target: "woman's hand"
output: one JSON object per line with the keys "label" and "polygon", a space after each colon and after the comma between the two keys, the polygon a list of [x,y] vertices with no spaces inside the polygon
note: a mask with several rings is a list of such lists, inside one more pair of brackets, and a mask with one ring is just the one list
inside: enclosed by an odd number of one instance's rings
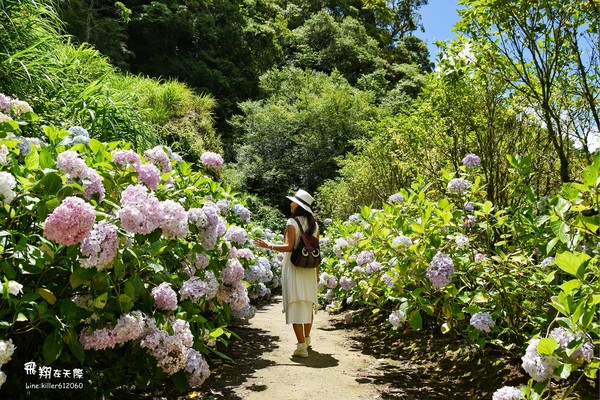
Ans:
{"label": "woman's hand", "polygon": [[261,248],[269,248],[272,246],[264,240],[262,239],[255,239],[254,241],[254,245]]}

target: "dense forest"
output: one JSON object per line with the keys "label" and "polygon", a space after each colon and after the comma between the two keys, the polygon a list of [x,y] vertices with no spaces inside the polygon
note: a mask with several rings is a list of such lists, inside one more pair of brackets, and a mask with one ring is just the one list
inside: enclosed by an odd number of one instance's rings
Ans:
{"label": "dense forest", "polygon": [[[348,217],[360,204],[378,205],[399,187],[404,187],[420,172],[433,179],[442,167],[457,167],[462,156],[472,151],[482,156],[489,199],[504,205],[518,200],[503,196],[509,167],[508,154],[535,161],[537,193],[545,195],[560,183],[574,179],[597,145],[598,107],[598,4],[592,0],[579,10],[579,1],[565,6],[558,1],[520,2],[517,8],[498,2],[489,5],[475,1],[462,1],[456,41],[443,43],[435,73],[424,42],[413,36],[421,27],[419,10],[427,0],[369,1],[124,1],[75,0],[26,4],[4,1],[2,46],[2,88],[11,95],[39,99],[46,114],[68,117],[101,138],[116,137],[136,142],[162,142],[171,146],[192,162],[205,150],[223,152],[227,165],[222,174],[229,185],[281,207],[282,194],[300,186],[317,193],[323,216]],[[116,112],[119,103],[129,106]]]}

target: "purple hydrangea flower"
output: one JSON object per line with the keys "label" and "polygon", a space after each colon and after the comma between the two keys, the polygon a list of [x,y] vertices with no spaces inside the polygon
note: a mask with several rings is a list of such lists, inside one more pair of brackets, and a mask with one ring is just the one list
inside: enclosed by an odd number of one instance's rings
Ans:
{"label": "purple hydrangea flower", "polygon": [[400,326],[406,319],[405,313],[401,310],[394,310],[389,316],[389,322],[395,327],[400,327]]}
{"label": "purple hydrangea flower", "polygon": [[454,271],[453,261],[450,257],[438,251],[436,255],[433,258],[428,268],[427,267],[426,275],[429,279],[433,287],[437,289],[441,288],[447,285],[451,282]]}
{"label": "purple hydrangea flower", "polygon": [[462,178],[453,178],[448,184],[447,188],[448,192],[455,194],[463,195],[470,187],[471,186],[470,182]]}
{"label": "purple hydrangea flower", "polygon": [[463,165],[470,168],[473,167],[480,166],[481,164],[481,159],[476,155],[471,153],[464,157],[462,161]]}
{"label": "purple hydrangea flower", "polygon": [[404,198],[402,194],[400,193],[396,193],[389,196],[388,201],[392,203],[396,203],[403,204],[404,202]]}
{"label": "purple hydrangea flower", "polygon": [[522,367],[535,381],[544,381],[549,380],[552,376],[554,371],[559,364],[558,358],[555,356],[543,356],[539,354],[537,349],[540,339],[533,339],[528,346],[526,353],[522,358]]}
{"label": "purple hydrangea flower", "polygon": [[117,233],[118,229],[116,225],[102,221],[95,225],[86,238],[81,242],[81,252],[83,256],[88,257],[81,260],[81,266],[86,268],[96,267],[99,271],[106,267],[115,257],[118,251],[119,241]]}
{"label": "purple hydrangea flower", "polygon": [[164,282],[158,286],[153,289],[151,293],[154,298],[155,302],[157,308],[164,310],[177,310],[177,296],[176,292],[172,289],[170,283]]}

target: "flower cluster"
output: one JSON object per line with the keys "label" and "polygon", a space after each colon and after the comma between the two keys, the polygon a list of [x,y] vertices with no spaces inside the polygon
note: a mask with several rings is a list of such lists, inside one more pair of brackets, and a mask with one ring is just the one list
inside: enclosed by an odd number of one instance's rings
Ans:
{"label": "flower cluster", "polygon": [[493,395],[492,400],[520,400],[523,396],[520,390],[514,387],[510,386],[505,386],[495,391]]}
{"label": "flower cluster", "polygon": [[451,193],[455,194],[462,195],[469,189],[471,185],[470,182],[462,178],[455,178],[449,181],[447,188],[448,192]]}
{"label": "flower cluster", "polygon": [[130,165],[135,166],[141,164],[141,160],[138,154],[131,150],[119,150],[112,153],[113,158],[113,162],[119,165]]}
{"label": "flower cluster", "polygon": [[172,171],[172,168],[170,158],[164,150],[162,146],[157,146],[152,149],[146,150],[144,153],[144,158],[152,164],[160,168],[162,173],[166,173]]}
{"label": "flower cluster", "polygon": [[590,338],[581,332],[576,335],[564,328],[560,327],[559,328],[555,328],[550,332],[549,337],[554,338],[562,349],[566,350],[569,344],[576,339],[583,339],[583,344],[570,355],[571,359],[575,361],[580,360],[590,363],[594,355],[594,347]]}
{"label": "flower cluster", "polygon": [[406,319],[406,317],[405,313],[401,310],[394,310],[389,316],[389,321],[392,325],[393,326],[398,328]]}
{"label": "flower cluster", "polygon": [[408,247],[412,246],[413,242],[412,241],[409,237],[402,235],[395,237],[392,242],[392,247],[396,247],[401,246],[408,248]]}
{"label": "flower cluster", "polygon": [[242,245],[246,243],[246,237],[247,233],[246,230],[240,227],[234,225],[234,226],[229,227],[225,235],[225,239],[230,241],[230,242]]}
{"label": "flower cluster", "polygon": [[240,204],[235,204],[233,208],[234,213],[238,215],[242,222],[249,222],[251,218],[251,214],[249,210],[247,208]]}
{"label": "flower cluster", "polygon": [[93,227],[89,234],[81,243],[81,251],[83,256],[88,258],[82,259],[80,264],[84,268],[88,268],[95,267],[100,270],[107,266],[114,258],[118,251],[119,241],[117,232],[119,228],[115,225],[105,221],[101,221]]}
{"label": "flower cluster", "polygon": [[554,371],[559,364],[558,358],[554,356],[543,356],[539,354],[537,349],[540,339],[533,339],[528,346],[525,354],[522,358],[522,367],[535,381],[544,381],[549,380],[552,376]]}
{"label": "flower cluster", "polygon": [[12,98],[1,93],[0,94],[0,112],[4,113],[8,115],[18,116],[28,112],[33,112],[32,108],[27,102],[20,100],[16,98]]}
{"label": "flower cluster", "polygon": [[210,375],[210,370],[208,364],[200,353],[192,348],[190,348],[188,354],[188,360],[185,369],[190,375],[188,379],[189,386],[195,388],[201,386],[204,382]]}
{"label": "flower cluster", "polygon": [[447,285],[451,282],[454,271],[454,267],[452,259],[448,256],[438,251],[436,255],[433,258],[430,264],[427,269],[426,274],[434,288],[441,288]]}
{"label": "flower cluster", "polygon": [[193,336],[187,321],[177,319],[172,323],[173,335],[170,335],[167,331],[157,327],[155,321],[149,319],[146,330],[150,332],[144,337],[140,343],[142,348],[146,348],[151,355],[156,359],[159,367],[168,375],[172,375],[188,366],[190,351],[189,351],[193,344]]}
{"label": "flower cluster", "polygon": [[342,276],[339,281],[339,283],[343,290],[349,290],[353,288],[354,287],[354,283],[353,279],[345,276]]}
{"label": "flower cluster", "polygon": [[188,215],[182,205],[172,200],[166,200],[161,203],[162,219],[161,217],[160,226],[164,237],[173,239],[174,238],[184,238],[189,234]]}
{"label": "flower cluster", "polygon": [[205,203],[201,209],[193,208],[188,211],[188,217],[189,223],[193,224],[199,230],[202,246],[207,249],[210,250],[214,249],[218,237],[226,233],[225,223],[220,215],[220,208],[214,203],[210,201]]}
{"label": "flower cluster", "polygon": [[404,199],[403,195],[399,193],[396,193],[389,196],[388,201],[392,203],[404,204]]}
{"label": "flower cluster", "polygon": [[68,129],[69,135],[62,140],[59,145],[69,146],[74,145],[80,143],[86,145],[88,145],[90,141],[90,137],[88,131],[82,127],[78,126],[73,126]]}
{"label": "flower cluster", "polygon": [[372,250],[365,250],[360,253],[357,258],[357,265],[360,266],[371,263],[375,260],[374,251]]}
{"label": "flower cluster", "polygon": [[465,235],[458,235],[455,239],[455,244],[456,242],[457,249],[465,249],[469,247],[469,242],[470,244],[469,238]]}
{"label": "flower cluster", "polygon": [[85,192],[86,199],[90,200],[93,194],[99,194],[99,202],[103,201],[105,196],[105,189],[103,185],[101,177],[96,170],[87,166],[85,162],[80,158],[77,152],[68,150],[59,154],[57,158],[57,167],[59,171],[66,174],[68,179],[71,180],[77,179],[82,182]]}
{"label": "flower cluster", "polygon": [[80,198],[71,196],[64,199],[62,203],[49,215],[45,222],[44,235],[47,239],[51,240],[63,245],[73,245],[79,243],[88,236],[95,222],[95,211],[93,207]]}
{"label": "flower cluster", "polygon": [[323,287],[323,286],[328,288],[330,289],[334,289],[338,286],[338,282],[336,277],[327,273],[328,272],[324,272],[320,274],[319,286]]}
{"label": "flower cluster", "polygon": [[[8,341],[0,340],[0,367],[9,362],[13,354],[16,347],[14,345],[11,338]],[[0,388],[6,381],[7,376],[4,372],[0,370]]]}
{"label": "flower cluster", "polygon": [[462,160],[463,165],[470,168],[474,167],[482,165],[481,164],[481,159],[476,155],[471,153],[464,157]]}
{"label": "flower cluster", "polygon": [[13,175],[7,172],[0,171],[0,195],[4,196],[4,201],[6,204],[10,204],[16,196],[16,192],[13,191],[16,185],[16,181]]}
{"label": "flower cluster", "polygon": [[176,292],[172,289],[169,283],[163,281],[158,287],[153,288],[151,292],[155,302],[157,308],[164,310],[177,310],[177,296]]}
{"label": "flower cluster", "polygon": [[470,319],[470,325],[477,329],[481,331],[487,332],[489,333],[491,329],[496,325],[490,314],[486,313],[475,313]]}
{"label": "flower cluster", "polygon": [[201,161],[204,166],[213,167],[211,168],[217,169],[217,170],[221,168],[223,163],[223,158],[218,153],[212,152],[204,152],[201,156]]}
{"label": "flower cluster", "polygon": [[235,285],[239,282],[244,278],[245,271],[243,267],[240,262],[236,259],[229,259],[226,268],[224,268],[222,272],[223,278],[223,283],[231,285]]}
{"label": "flower cluster", "polygon": [[142,185],[129,185],[121,194],[121,204],[122,208],[119,211],[119,217],[121,221],[122,228],[129,232],[137,234],[148,234],[152,232],[160,226],[162,219],[162,214],[159,200]]}
{"label": "flower cluster", "polygon": [[245,271],[244,279],[250,283],[263,283],[271,281],[274,275],[269,260],[263,257],[258,257],[255,261],[255,263],[250,265]]}

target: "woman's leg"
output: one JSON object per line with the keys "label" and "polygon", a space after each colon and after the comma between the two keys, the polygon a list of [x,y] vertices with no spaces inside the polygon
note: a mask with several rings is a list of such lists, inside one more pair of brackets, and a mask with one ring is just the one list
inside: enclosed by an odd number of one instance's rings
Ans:
{"label": "woman's leg", "polygon": [[309,337],[310,335],[311,330],[312,326],[312,323],[308,323],[310,324],[303,324],[303,329],[304,337]]}
{"label": "woman's leg", "polygon": [[293,326],[294,332],[296,336],[298,343],[305,343],[305,339],[304,328],[303,324],[292,324]]}

